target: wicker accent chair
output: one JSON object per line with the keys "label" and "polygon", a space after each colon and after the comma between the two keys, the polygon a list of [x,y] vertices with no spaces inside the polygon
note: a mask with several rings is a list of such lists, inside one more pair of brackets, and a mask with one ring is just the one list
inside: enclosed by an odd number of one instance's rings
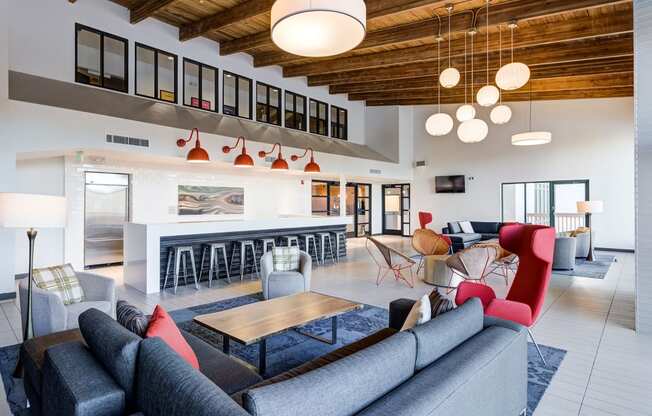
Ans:
{"label": "wicker accent chair", "polygon": [[417,270],[417,275],[423,267],[425,256],[434,255],[440,255],[449,254],[451,251],[451,244],[450,239],[431,230],[422,228],[415,230],[411,241],[414,249],[420,256],[419,264]]}

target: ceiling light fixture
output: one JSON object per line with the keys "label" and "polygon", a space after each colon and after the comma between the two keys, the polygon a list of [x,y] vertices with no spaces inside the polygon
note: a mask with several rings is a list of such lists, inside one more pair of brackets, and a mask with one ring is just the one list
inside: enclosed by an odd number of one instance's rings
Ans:
{"label": "ceiling light fixture", "polygon": [[[499,125],[508,123],[511,119],[512,115],[512,111],[510,107],[502,103],[502,93],[499,88],[499,104],[491,110],[490,114],[490,118],[493,123]],[[502,26],[499,25],[499,69],[502,65]]]}
{"label": "ceiling light fixture", "polygon": [[287,161],[283,158],[282,153],[282,148],[281,144],[277,142],[273,145],[272,149],[268,152],[263,151],[259,151],[258,156],[263,159],[268,155],[273,153],[278,146],[278,154],[276,158],[272,163],[271,168],[273,170],[290,170]]}
{"label": "ceiling light fixture", "polygon": [[205,149],[201,147],[199,136],[199,131],[197,128],[193,128],[188,139],[178,139],[176,143],[179,148],[184,148],[186,144],[190,142],[196,133],[196,138],[195,147],[191,149],[188,153],[185,160],[189,163],[206,163],[210,162],[210,158],[208,153]]}
{"label": "ceiling light fixture", "polygon": [[366,33],[366,6],[364,0],[276,0],[271,10],[271,36],[274,43],[283,50],[296,55],[308,57],[324,57],[336,55],[349,51],[361,43]]}
{"label": "ceiling light fixture", "polygon": [[480,89],[477,94],[477,101],[480,106],[487,107],[493,106],[498,102],[500,93],[498,89],[489,83],[489,4],[490,0],[486,0],[486,5],[486,85],[481,88]]}
{"label": "ceiling light fixture", "polygon": [[519,62],[514,62],[513,41],[514,31],[518,26],[515,20],[508,25],[511,31],[511,62],[501,67],[496,74],[496,83],[498,87],[504,90],[515,90],[522,87],[527,84],[527,83],[530,78],[530,69],[526,64]]}
{"label": "ceiling light fixture", "polygon": [[314,152],[312,148],[307,148],[302,156],[296,155],[292,155],[291,158],[292,161],[296,161],[303,158],[310,152],[310,161],[305,165],[304,170],[305,173],[317,173],[321,172],[320,165],[315,162],[314,157]]}
{"label": "ceiling light fixture", "polygon": [[467,103],[467,83],[468,79],[467,72],[467,37],[468,33],[465,33],[464,38],[464,89],[464,104],[457,109],[456,114],[457,121],[464,122],[474,118],[476,113],[475,108]]}
{"label": "ceiling light fixture", "polygon": [[[460,140],[465,143],[476,143],[486,139],[488,132],[488,126],[486,122],[480,119],[472,118],[472,119],[462,122],[458,128],[457,132]],[[478,32],[472,29],[469,33],[471,37],[471,107],[473,107],[474,87],[473,71],[474,67],[474,57],[473,53],[474,35]],[[473,109],[473,110],[475,114],[475,109]]]}
{"label": "ceiling light fixture", "polygon": [[[441,84],[437,81],[437,96],[438,106],[437,113],[430,116],[426,121],[425,128],[428,133],[433,136],[444,136],[451,132],[454,125],[454,121],[450,115],[441,112]],[[440,72],[440,43],[442,39],[441,34],[441,21],[438,15],[435,14],[438,20],[438,34],[436,38],[437,46],[437,72],[439,78]]]}
{"label": "ceiling light fixture", "polygon": [[529,90],[529,131],[513,135],[512,134],[511,141],[512,145],[519,146],[530,146],[547,144],[552,141],[552,136],[551,132],[545,131],[532,131],[532,100],[531,83],[530,81]]}
{"label": "ceiling light fixture", "polygon": [[250,168],[254,166],[254,162],[250,155],[247,154],[246,147],[246,141],[244,137],[240,135],[237,140],[233,147],[225,146],[222,149],[223,153],[228,154],[232,150],[236,149],[242,141],[242,151],[240,155],[238,155],[234,161],[234,166],[240,168]]}
{"label": "ceiling light fixture", "polygon": [[446,7],[448,14],[448,67],[443,71],[439,75],[439,82],[443,87],[448,88],[453,88],[459,83],[460,79],[460,75],[459,71],[451,66],[451,14],[453,10],[453,5],[449,3]]}

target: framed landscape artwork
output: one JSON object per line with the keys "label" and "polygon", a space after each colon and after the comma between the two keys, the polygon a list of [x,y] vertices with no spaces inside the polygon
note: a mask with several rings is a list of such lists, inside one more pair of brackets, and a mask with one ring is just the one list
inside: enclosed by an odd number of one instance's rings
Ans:
{"label": "framed landscape artwork", "polygon": [[240,215],[244,214],[244,188],[240,187],[197,186],[185,185],[178,185],[178,214],[183,216],[198,215]]}

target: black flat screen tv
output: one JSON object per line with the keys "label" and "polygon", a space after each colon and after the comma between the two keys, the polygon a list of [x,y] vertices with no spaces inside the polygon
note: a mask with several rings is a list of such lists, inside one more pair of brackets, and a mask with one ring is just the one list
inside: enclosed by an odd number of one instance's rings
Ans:
{"label": "black flat screen tv", "polygon": [[465,193],[465,175],[453,175],[451,176],[436,176],[435,183],[436,193]]}

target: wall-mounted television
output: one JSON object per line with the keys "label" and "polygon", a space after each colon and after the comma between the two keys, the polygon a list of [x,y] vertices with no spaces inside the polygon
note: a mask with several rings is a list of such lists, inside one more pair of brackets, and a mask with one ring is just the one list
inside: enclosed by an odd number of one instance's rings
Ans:
{"label": "wall-mounted television", "polygon": [[435,183],[436,193],[465,193],[465,175],[453,175],[449,176],[435,176]]}

